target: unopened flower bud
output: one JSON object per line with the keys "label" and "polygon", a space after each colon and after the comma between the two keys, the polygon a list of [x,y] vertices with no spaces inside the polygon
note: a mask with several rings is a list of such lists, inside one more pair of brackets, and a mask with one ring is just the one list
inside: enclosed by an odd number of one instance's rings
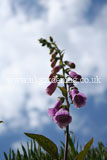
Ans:
{"label": "unopened flower bud", "polygon": [[46,92],[47,94],[51,96],[54,92],[55,91],[57,86],[57,82],[55,82],[57,81],[53,82],[47,87]]}
{"label": "unopened flower bud", "polygon": [[82,76],[77,74],[76,72],[70,71],[69,74],[72,79],[80,82],[82,80]]}
{"label": "unopened flower bud", "polygon": [[53,60],[56,56],[56,53],[53,53],[52,56]]}
{"label": "unopened flower bud", "polygon": [[52,69],[56,64],[57,61],[55,60],[53,60],[51,64]]}
{"label": "unopened flower bud", "polygon": [[60,72],[58,71],[62,68],[60,67],[62,66],[59,65],[55,66],[51,72],[55,74],[58,72]]}
{"label": "unopened flower bud", "polygon": [[57,54],[55,53],[53,53],[50,60],[52,62],[54,60],[55,60]]}
{"label": "unopened flower bud", "polygon": [[75,67],[75,63],[69,61],[65,61],[65,64],[69,66],[70,68],[74,69]]}
{"label": "unopened flower bud", "polygon": [[54,81],[56,77],[54,76],[57,74],[51,73],[49,77],[49,81]]}

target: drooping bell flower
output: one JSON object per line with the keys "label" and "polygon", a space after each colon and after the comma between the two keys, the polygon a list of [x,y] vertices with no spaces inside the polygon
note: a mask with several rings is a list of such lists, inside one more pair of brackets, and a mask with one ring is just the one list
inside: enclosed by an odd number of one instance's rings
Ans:
{"label": "drooping bell flower", "polygon": [[58,100],[54,106],[53,108],[48,108],[48,112],[49,116],[53,118],[53,115],[54,117],[56,113],[60,108],[60,107],[64,101],[64,100],[65,99],[62,98],[58,99]]}
{"label": "drooping bell flower", "polygon": [[60,71],[61,67],[62,66],[59,65],[55,66],[51,72],[54,74],[55,74]]}
{"label": "drooping bell flower", "polygon": [[72,94],[72,99],[74,99],[74,96],[78,94],[79,93],[78,89],[72,89],[71,91],[70,89],[71,96]]}
{"label": "drooping bell flower", "polygon": [[46,93],[51,96],[54,92],[55,91],[57,86],[57,82],[55,81],[51,83],[46,89]]}
{"label": "drooping bell flower", "polygon": [[77,108],[79,108],[85,105],[86,103],[87,98],[83,93],[79,93],[78,89],[74,89],[70,91],[73,103]]}
{"label": "drooping bell flower", "polygon": [[65,61],[65,64],[69,66],[73,69],[75,68],[75,63],[69,61]]}
{"label": "drooping bell flower", "polygon": [[82,76],[77,74],[76,72],[70,71],[69,74],[72,79],[77,81],[81,81],[82,80]]}
{"label": "drooping bell flower", "polygon": [[69,124],[72,120],[72,118],[67,110],[63,108],[62,108],[57,112],[56,113],[54,117],[53,116],[53,121],[58,124],[59,127],[62,128],[67,127],[68,124],[69,126]]}

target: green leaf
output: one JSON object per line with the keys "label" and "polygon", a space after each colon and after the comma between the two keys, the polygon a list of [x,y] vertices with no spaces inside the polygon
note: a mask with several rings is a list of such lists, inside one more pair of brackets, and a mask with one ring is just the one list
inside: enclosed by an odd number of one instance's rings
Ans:
{"label": "green leaf", "polygon": [[84,150],[79,153],[76,157],[75,160],[84,160],[87,153],[93,143],[93,138],[84,146]]}
{"label": "green leaf", "polygon": [[63,96],[66,97],[67,97],[67,90],[63,87],[58,86],[58,87],[62,93]]}
{"label": "green leaf", "polygon": [[10,147],[9,154],[9,160],[11,160],[11,149]]}
{"label": "green leaf", "polygon": [[69,141],[68,141],[71,148],[72,153],[74,157],[77,153],[76,152],[76,151],[74,143],[76,143],[71,139],[73,138],[69,136]]}
{"label": "green leaf", "polygon": [[13,150],[12,151],[12,160],[15,160],[15,154]]}
{"label": "green leaf", "polygon": [[4,151],[4,154],[5,160],[8,160],[8,157],[6,153]]}
{"label": "green leaf", "polygon": [[24,158],[27,158],[27,153],[25,148],[22,144],[21,146],[23,151],[23,154]]}
{"label": "green leaf", "polygon": [[17,148],[17,155],[16,159],[20,160],[19,159],[21,160],[21,155],[19,150]]}
{"label": "green leaf", "polygon": [[64,108],[68,109],[68,106],[66,105],[61,105],[60,108]]}
{"label": "green leaf", "polygon": [[36,134],[26,133],[24,134],[31,138],[35,140],[36,142],[37,140],[37,142],[41,147],[42,145],[42,148],[50,154],[53,158],[57,159],[58,157],[58,149],[56,145],[57,144],[54,144],[51,140],[46,137],[42,135]]}

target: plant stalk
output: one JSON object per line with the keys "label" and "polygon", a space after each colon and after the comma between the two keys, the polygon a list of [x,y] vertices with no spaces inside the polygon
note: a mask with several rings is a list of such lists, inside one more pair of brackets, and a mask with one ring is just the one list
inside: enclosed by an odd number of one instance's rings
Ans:
{"label": "plant stalk", "polygon": [[65,142],[64,155],[64,160],[67,160],[68,150],[68,145],[69,133],[69,124],[66,128],[65,138]]}
{"label": "plant stalk", "polygon": [[[67,160],[68,150],[68,146],[69,132],[69,124],[66,128],[65,138],[65,142],[64,155],[64,160]],[[65,75],[65,71],[64,66],[62,68],[64,80],[64,87],[67,91],[66,79]],[[58,51],[60,58],[60,59],[62,62],[63,65],[63,60],[61,54],[61,52],[57,46],[56,43],[53,43],[56,48],[57,52]],[[68,93],[66,97],[65,96],[66,103],[68,107],[67,109],[69,113],[69,107],[70,105],[68,99]]]}
{"label": "plant stalk", "polygon": [[[68,146],[69,132],[69,124],[66,128],[65,135],[65,142],[64,155],[64,160],[67,160],[68,150]],[[64,82],[64,86],[67,91],[67,89],[66,80],[64,67],[63,66],[63,70]],[[67,110],[68,108],[68,113],[69,111],[69,107],[70,105],[68,99],[68,95],[65,97],[66,103],[68,107]],[[61,53],[59,53],[60,55],[60,59],[61,57]],[[63,61],[61,58],[62,62],[63,64]]]}

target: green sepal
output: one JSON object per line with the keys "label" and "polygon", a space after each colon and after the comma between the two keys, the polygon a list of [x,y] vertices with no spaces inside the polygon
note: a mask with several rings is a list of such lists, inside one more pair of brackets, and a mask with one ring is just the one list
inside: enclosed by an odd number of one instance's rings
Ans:
{"label": "green sepal", "polygon": [[58,100],[61,100],[62,102],[63,103],[65,99],[64,97],[58,97]]}
{"label": "green sepal", "polygon": [[55,74],[59,77],[57,78],[64,78],[64,76],[60,74]]}
{"label": "green sepal", "polygon": [[68,105],[61,105],[60,108],[63,108],[68,109]]}
{"label": "green sepal", "polygon": [[69,74],[70,68],[66,68],[65,71],[68,75]]}

